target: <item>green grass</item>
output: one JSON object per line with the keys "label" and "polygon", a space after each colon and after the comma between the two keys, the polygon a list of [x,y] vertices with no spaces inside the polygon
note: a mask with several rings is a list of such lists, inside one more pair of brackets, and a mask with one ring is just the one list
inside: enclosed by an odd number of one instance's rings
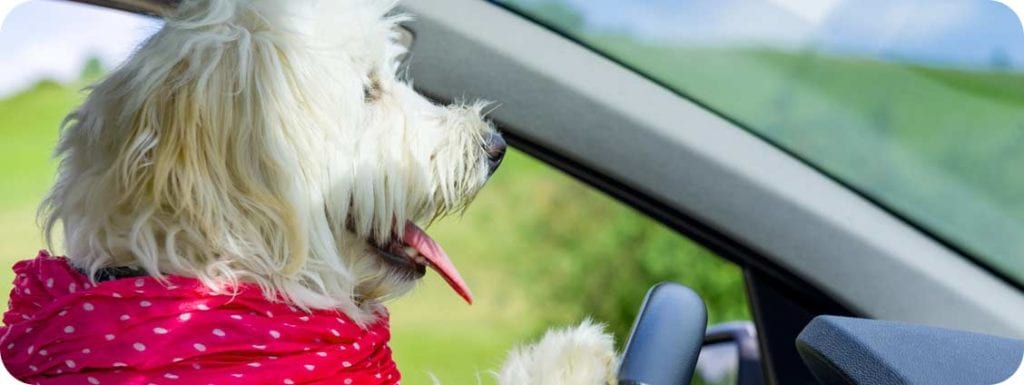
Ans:
{"label": "green grass", "polygon": [[0,202],[0,239],[0,264],[7,267],[0,271],[0,291],[5,299],[10,290],[12,281],[9,267],[17,260],[34,257],[36,252],[45,246],[36,223],[35,209],[53,178],[56,163],[52,161],[50,155],[55,144],[59,127],[64,115],[78,103],[84,94],[75,88],[44,81],[29,90],[0,101],[0,194],[3,198]]}
{"label": "green grass", "polygon": [[11,97],[0,103],[0,115],[3,119],[0,125],[0,155],[3,161],[3,178],[0,182],[0,194],[5,197],[0,203],[0,210],[21,209],[27,201],[37,199],[45,190],[52,177],[55,163],[49,160],[56,140],[58,129],[63,118],[78,102],[83,94],[70,87],[47,81],[39,83],[31,90]]}

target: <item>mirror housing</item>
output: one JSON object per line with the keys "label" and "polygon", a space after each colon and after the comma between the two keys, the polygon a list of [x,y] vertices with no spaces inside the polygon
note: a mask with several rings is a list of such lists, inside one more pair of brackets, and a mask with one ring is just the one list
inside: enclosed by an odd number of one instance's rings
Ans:
{"label": "mirror housing", "polygon": [[692,384],[713,385],[723,384],[734,385],[760,385],[764,384],[756,331],[753,324],[748,321],[739,321],[719,324],[708,328],[704,340],[704,344],[699,357]]}

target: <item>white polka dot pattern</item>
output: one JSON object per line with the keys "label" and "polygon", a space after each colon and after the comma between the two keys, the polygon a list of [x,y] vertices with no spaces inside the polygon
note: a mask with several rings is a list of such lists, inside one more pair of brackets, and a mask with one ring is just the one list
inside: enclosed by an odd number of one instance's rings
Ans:
{"label": "white polka dot pattern", "polygon": [[[243,286],[235,297],[210,295],[198,281],[169,275],[169,286],[150,278],[133,278],[108,281],[93,285],[63,259],[42,254],[37,259],[21,262],[14,267],[18,273],[7,319],[22,320],[0,328],[0,350],[12,375],[28,383],[64,384],[194,384],[227,385],[260,383],[273,384],[339,383],[346,384],[397,384],[400,377],[387,346],[389,335],[386,313],[381,315],[381,320],[364,330],[334,311],[306,312],[279,302],[266,301],[258,287]],[[246,361],[231,365],[221,357],[247,357]]]}

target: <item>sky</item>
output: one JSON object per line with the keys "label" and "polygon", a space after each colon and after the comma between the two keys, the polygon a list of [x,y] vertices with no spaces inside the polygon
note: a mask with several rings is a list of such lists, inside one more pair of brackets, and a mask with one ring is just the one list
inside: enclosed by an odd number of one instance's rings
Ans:
{"label": "sky", "polygon": [[77,78],[86,60],[96,55],[108,68],[119,63],[147,36],[160,26],[156,20],[123,12],[103,9],[93,6],[54,0],[34,0],[17,5],[7,16],[0,28],[0,99],[27,87],[44,78],[51,78],[60,81],[70,81]]}
{"label": "sky", "polygon": [[[1011,68],[1024,70],[1024,31],[1018,18],[1009,7],[992,0],[519,0],[520,2],[559,1],[574,9],[581,15],[587,30],[630,34],[638,39],[683,44],[726,45],[731,44],[768,46],[792,49],[812,49],[823,52],[964,68],[989,68],[995,63]],[[159,21],[135,15],[57,0],[0,0],[0,16],[16,2],[24,2],[12,9],[0,28],[0,98],[19,91],[45,77],[67,82],[77,77],[84,62],[91,56],[99,56],[108,68],[118,64],[146,37],[159,27]]]}
{"label": "sky", "polygon": [[[1002,3],[991,0],[632,0],[560,0],[583,15],[585,27],[592,31],[627,32],[640,39],[686,44],[719,45],[727,44],[758,45],[798,49],[810,48],[818,51],[954,67],[987,68],[998,55],[1000,61],[1012,67],[1024,68],[1024,32],[1018,15]],[[553,0],[517,0],[522,3],[534,3]],[[1011,3],[1023,3],[1019,0],[1002,0]]]}

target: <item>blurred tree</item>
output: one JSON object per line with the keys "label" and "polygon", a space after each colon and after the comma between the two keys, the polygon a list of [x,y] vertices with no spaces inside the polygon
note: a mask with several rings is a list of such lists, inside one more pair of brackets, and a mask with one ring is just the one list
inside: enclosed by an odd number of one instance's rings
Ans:
{"label": "blurred tree", "polygon": [[700,294],[707,304],[710,323],[749,318],[743,282],[739,268],[670,229],[580,182],[568,180],[543,195],[544,201],[537,202],[545,215],[536,219],[535,228],[544,230],[532,232],[527,241],[538,249],[523,256],[530,261],[519,260],[516,264],[527,277],[544,277],[531,280],[536,303],[549,310],[545,312],[546,322],[539,327],[543,329],[552,323],[565,324],[576,322],[587,315],[607,324],[621,344],[627,335],[646,291],[654,284],[664,281],[675,281],[691,287]]}
{"label": "blurred tree", "polygon": [[101,78],[106,71],[101,59],[97,56],[90,56],[86,61],[81,71],[80,70],[79,80],[85,82],[92,82]]}
{"label": "blurred tree", "polygon": [[992,50],[989,61],[991,69],[999,71],[1006,71],[1012,69],[1012,61],[1009,55],[1006,50],[1000,47]]}

